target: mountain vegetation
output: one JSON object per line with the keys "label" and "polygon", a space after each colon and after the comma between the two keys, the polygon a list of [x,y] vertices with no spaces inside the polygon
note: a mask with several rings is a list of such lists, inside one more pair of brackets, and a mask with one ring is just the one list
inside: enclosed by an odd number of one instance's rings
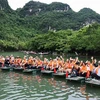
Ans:
{"label": "mountain vegetation", "polygon": [[82,9],[78,12],[74,12],[68,4],[64,4],[59,2],[54,2],[50,4],[40,3],[42,2],[31,1],[27,3],[26,4],[23,8],[19,8],[16,10],[12,10],[10,6],[9,5],[7,0],[0,0],[0,50],[3,51],[25,50],[32,50],[37,52],[41,51],[42,52],[50,52],[65,53],[70,52],[87,53],[99,53],[100,51],[100,44],[99,46],[100,40],[100,15],[96,13],[96,12],[89,8],[84,8]]}

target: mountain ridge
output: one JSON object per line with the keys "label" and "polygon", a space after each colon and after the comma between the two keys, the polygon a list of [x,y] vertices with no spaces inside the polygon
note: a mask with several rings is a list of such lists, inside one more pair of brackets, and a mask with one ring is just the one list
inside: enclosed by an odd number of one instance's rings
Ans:
{"label": "mountain ridge", "polygon": [[39,51],[44,50],[42,51],[59,52],[66,52],[70,51],[71,52],[75,51],[80,52],[90,52],[91,50],[91,53],[100,51],[100,46],[96,44],[100,44],[100,15],[96,13],[92,10],[88,8],[81,9],[79,12],[75,12],[71,9],[69,5],[57,2],[52,3],[48,5],[43,3],[32,1],[27,4],[22,8],[20,8],[16,10],[15,11],[11,9],[7,1],[8,0],[0,0],[1,7],[0,12],[0,50],[8,51],[19,50],[34,50],[38,52]]}
{"label": "mountain ridge", "polygon": [[[35,1],[30,1],[27,3],[26,3],[24,7],[16,10],[15,11],[11,9],[9,5],[7,0],[0,0],[0,3],[2,8],[0,14],[5,17],[5,15],[11,18],[8,18],[6,19],[9,20],[12,18],[10,16],[14,16],[14,23],[18,23],[26,27],[34,28],[35,30],[39,30],[43,32],[46,32],[51,29],[52,30],[61,30],[70,29],[77,30],[83,27],[84,26],[97,22],[100,23],[100,15],[96,13],[96,12],[89,8],[84,8],[82,9],[78,12],[74,12],[68,4],[66,4],[59,2],[53,2],[50,4],[43,3]],[[10,11],[10,13],[9,14],[5,14],[8,13],[8,12]],[[2,18],[1,18],[4,20],[6,20]],[[24,24],[27,23],[29,24]],[[13,18],[11,19],[13,20]],[[13,23],[13,21],[11,22]],[[5,10],[2,10],[3,9]]]}

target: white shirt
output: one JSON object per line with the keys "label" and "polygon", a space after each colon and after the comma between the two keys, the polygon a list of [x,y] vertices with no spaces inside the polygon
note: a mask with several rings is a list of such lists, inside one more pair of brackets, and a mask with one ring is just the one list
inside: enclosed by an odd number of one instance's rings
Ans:
{"label": "white shirt", "polygon": [[99,67],[97,75],[100,76],[100,69]]}

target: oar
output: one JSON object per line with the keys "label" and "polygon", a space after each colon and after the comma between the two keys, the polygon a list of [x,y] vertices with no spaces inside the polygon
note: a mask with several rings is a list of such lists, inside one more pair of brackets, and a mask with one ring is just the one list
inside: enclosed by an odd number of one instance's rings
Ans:
{"label": "oar", "polygon": [[56,68],[54,68],[54,73],[56,73]]}
{"label": "oar", "polygon": [[66,78],[68,78],[68,70],[66,73]]}
{"label": "oar", "polygon": [[89,78],[90,76],[90,71],[87,71],[86,78]]}

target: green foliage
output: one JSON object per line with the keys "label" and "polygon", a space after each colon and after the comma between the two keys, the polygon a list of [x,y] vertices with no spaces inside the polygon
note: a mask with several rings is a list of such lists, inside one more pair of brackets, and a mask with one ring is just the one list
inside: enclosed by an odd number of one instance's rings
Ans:
{"label": "green foliage", "polygon": [[7,0],[0,0],[0,50],[4,51],[21,50],[29,50],[47,52],[47,51],[52,53],[53,52],[61,53],[74,52],[76,51],[80,53],[95,53],[100,52],[100,23],[100,15],[88,8],[85,8],[76,13],[77,12],[72,11],[72,10],[69,5],[57,2],[54,2],[50,4],[46,4],[38,2],[32,1],[31,1],[25,5],[22,9],[20,8],[15,11],[12,10],[9,6]]}

